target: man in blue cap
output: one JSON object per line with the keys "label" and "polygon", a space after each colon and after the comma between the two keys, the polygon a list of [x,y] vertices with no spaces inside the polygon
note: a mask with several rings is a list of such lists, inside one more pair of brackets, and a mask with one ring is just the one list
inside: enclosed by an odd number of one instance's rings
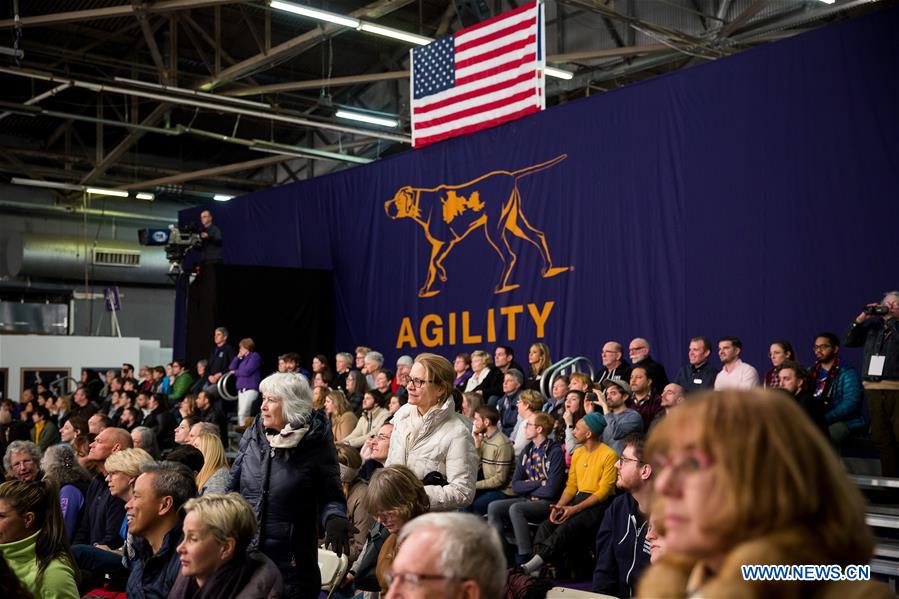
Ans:
{"label": "man in blue cap", "polygon": [[615,465],[618,460],[618,455],[601,440],[607,422],[601,413],[593,412],[580,419],[575,426],[573,434],[579,447],[573,453],[566,487],[558,502],[552,506],[551,517],[540,525],[535,537],[533,557],[521,566],[526,573],[537,572],[547,562],[561,555],[586,555],[591,548],[608,502],[614,494],[617,472]]}

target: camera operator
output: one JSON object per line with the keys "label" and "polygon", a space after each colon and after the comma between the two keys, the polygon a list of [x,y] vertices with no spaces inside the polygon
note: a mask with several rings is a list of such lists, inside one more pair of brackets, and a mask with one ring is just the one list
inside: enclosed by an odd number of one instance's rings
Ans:
{"label": "camera operator", "polygon": [[864,347],[862,374],[863,382],[869,402],[872,439],[879,450],[883,477],[899,477],[899,291],[890,291],[885,294],[882,302],[869,304],[856,318],[847,332],[844,345],[850,347]]}
{"label": "camera operator", "polygon": [[206,264],[222,262],[222,236],[221,231],[217,225],[213,224],[213,219],[210,210],[203,210],[200,215],[201,226],[199,231],[199,235],[201,239],[200,252],[198,260],[199,264]]}

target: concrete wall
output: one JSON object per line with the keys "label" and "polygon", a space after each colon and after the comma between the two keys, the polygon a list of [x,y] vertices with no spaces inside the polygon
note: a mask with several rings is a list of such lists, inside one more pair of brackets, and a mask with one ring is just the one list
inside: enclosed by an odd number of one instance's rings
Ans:
{"label": "concrete wall", "polygon": [[17,400],[21,397],[22,369],[44,368],[51,369],[70,369],[73,377],[78,379],[82,368],[119,368],[123,362],[129,362],[138,367],[143,364],[158,365],[171,361],[171,349],[160,347],[159,341],[148,341],[133,337],[114,338],[109,337],[12,335],[0,335],[0,368],[8,368],[8,396]]}

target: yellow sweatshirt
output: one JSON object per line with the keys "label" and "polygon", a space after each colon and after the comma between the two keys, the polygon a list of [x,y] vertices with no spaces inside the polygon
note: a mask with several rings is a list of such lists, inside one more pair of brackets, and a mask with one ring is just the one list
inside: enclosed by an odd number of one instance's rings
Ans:
{"label": "yellow sweatshirt", "polygon": [[619,456],[609,447],[603,443],[591,452],[582,446],[576,449],[573,453],[565,492],[573,494],[580,493],[590,493],[596,496],[600,502],[605,500],[614,493],[617,476],[617,470],[615,466]]}

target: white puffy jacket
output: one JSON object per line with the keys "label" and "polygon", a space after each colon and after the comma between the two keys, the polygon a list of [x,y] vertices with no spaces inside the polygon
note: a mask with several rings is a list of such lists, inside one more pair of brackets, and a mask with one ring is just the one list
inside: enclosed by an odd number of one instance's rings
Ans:
{"label": "white puffy jacket", "polygon": [[424,422],[416,435],[411,439],[411,419],[417,407],[411,404],[404,405],[395,414],[391,422],[394,426],[386,465],[404,465],[411,469],[422,480],[429,472],[438,471],[445,476],[449,483],[445,486],[425,485],[432,511],[447,511],[469,506],[473,501],[479,461],[470,432],[470,427],[455,411],[454,401],[451,397],[444,404],[433,409],[424,416]]}

